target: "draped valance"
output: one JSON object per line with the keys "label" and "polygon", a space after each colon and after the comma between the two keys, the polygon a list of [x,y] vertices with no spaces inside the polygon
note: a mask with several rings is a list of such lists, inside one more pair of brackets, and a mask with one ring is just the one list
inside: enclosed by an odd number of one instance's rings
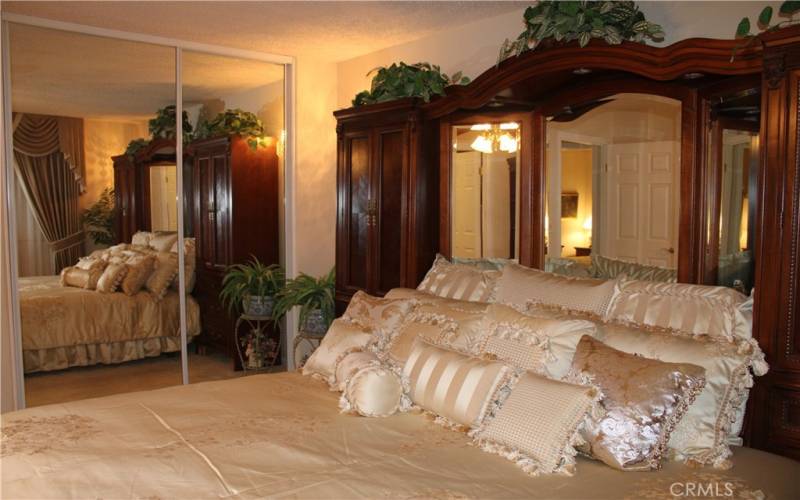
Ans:
{"label": "draped valance", "polygon": [[85,192],[85,173],[83,119],[77,118],[61,117],[19,113],[14,116],[13,146],[15,151],[30,157],[40,157],[47,156],[59,151],[62,153],[74,177],[80,188],[80,192]]}

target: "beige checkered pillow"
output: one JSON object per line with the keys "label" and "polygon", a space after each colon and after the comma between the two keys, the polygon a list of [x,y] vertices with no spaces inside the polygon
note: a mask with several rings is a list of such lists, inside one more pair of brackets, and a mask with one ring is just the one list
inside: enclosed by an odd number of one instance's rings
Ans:
{"label": "beige checkered pillow", "polygon": [[511,264],[504,267],[497,284],[496,302],[524,307],[532,303],[552,306],[590,314],[599,318],[604,318],[614,293],[615,281],[566,277],[520,266]]}
{"label": "beige checkered pillow", "polygon": [[580,429],[586,418],[599,412],[600,391],[596,387],[576,385],[547,378],[528,372],[520,377],[506,400],[493,416],[487,417],[486,422],[472,433],[476,442],[483,450],[503,456],[513,461],[527,473],[533,475],[558,473],[572,476],[575,469],[575,445],[581,442]]}

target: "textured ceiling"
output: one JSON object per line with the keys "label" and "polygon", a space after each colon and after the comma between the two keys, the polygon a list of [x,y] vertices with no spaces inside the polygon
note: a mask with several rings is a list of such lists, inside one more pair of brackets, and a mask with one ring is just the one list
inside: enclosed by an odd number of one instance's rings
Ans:
{"label": "textured ceiling", "polygon": [[[469,23],[522,7],[525,3],[513,2],[26,2],[2,1],[2,10],[6,12],[138,33],[277,54],[318,57],[333,61],[343,60],[427,36],[438,30]],[[157,108],[174,103],[174,51],[169,48],[12,24],[11,37],[13,108],[18,111],[69,116],[122,119],[150,117]],[[184,52],[184,102],[188,104],[246,92],[271,83],[278,84],[283,76],[283,66]]]}
{"label": "textured ceiling", "polygon": [[8,12],[114,29],[285,55],[312,55],[332,61],[345,60],[388,47],[425,37],[445,28],[462,25],[522,8],[531,2],[497,2],[487,1],[465,2],[266,2],[34,2],[2,1],[2,9]]}

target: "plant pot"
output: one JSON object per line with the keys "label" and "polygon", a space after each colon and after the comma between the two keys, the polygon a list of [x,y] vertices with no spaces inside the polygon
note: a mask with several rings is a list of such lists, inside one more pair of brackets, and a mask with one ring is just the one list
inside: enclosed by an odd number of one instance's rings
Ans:
{"label": "plant pot", "polygon": [[273,311],[274,303],[274,298],[271,296],[246,296],[243,302],[243,307],[245,314],[256,316],[271,316]]}
{"label": "plant pot", "polygon": [[308,314],[303,323],[302,328],[303,331],[309,333],[322,335],[326,333],[328,326],[320,310],[313,310]]}

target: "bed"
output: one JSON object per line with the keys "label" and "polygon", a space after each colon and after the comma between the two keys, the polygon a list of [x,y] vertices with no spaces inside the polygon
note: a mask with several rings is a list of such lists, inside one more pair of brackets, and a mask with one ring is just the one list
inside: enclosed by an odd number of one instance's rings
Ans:
{"label": "bed", "polygon": [[733,498],[800,498],[800,462],[748,448],[735,448],[732,470],[694,469],[671,461],[659,472],[619,472],[596,461],[580,458],[575,476],[528,476],[507,460],[470,446],[467,435],[443,428],[421,414],[403,414],[380,419],[339,414],[337,410],[337,394],[318,381],[292,372],[197,384],[34,408],[2,416],[2,497],[7,498],[254,498],[258,497],[301,498],[667,498],[696,495],[698,488]]}
{"label": "bed", "polygon": [[[75,366],[118,363],[180,350],[180,319],[179,296],[177,291],[171,289],[159,303],[146,290],[131,296],[120,293],[105,293],[73,287],[65,287],[60,284],[58,276],[20,278],[19,284],[24,368],[26,373],[63,369]],[[200,332],[199,307],[193,298],[187,294],[187,332],[189,340]]]}

